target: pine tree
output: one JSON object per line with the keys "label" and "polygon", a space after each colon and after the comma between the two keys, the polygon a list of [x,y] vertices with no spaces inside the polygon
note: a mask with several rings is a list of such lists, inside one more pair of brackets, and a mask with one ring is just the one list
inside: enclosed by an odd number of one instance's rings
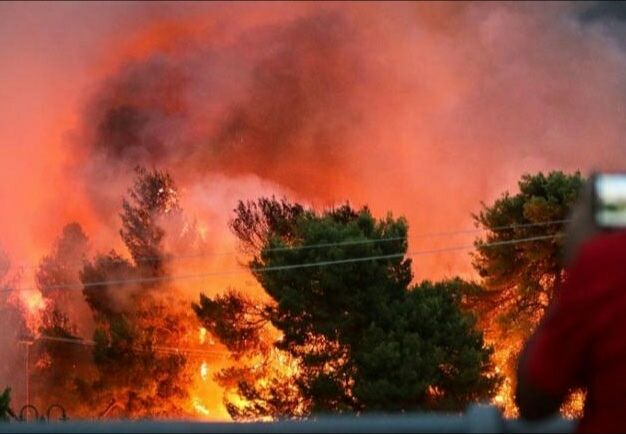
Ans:
{"label": "pine tree", "polygon": [[[506,378],[503,396],[512,408],[511,392],[515,387],[514,375],[518,355],[523,343],[530,335],[541,318],[557,287],[566,277],[562,258],[564,242],[563,231],[571,210],[581,191],[584,181],[579,172],[571,174],[556,171],[546,174],[523,175],[518,184],[519,192],[512,194],[505,192],[491,204],[483,204],[483,208],[474,218],[478,226],[486,230],[486,234],[477,239],[473,265],[483,280],[480,286],[475,285],[467,286],[467,301],[481,319],[481,327],[495,346],[497,363]],[[530,238],[541,238],[522,242],[507,243],[510,241]]]}
{"label": "pine tree", "polygon": [[[468,402],[491,395],[499,379],[491,374],[490,350],[484,347],[481,333],[475,330],[473,316],[460,310],[460,291],[451,283],[412,285],[411,260],[406,257],[408,227],[404,218],[376,220],[367,208],[356,210],[347,205],[319,213],[285,201],[264,198],[256,202],[240,203],[231,226],[246,250],[255,255],[248,265],[271,301],[255,305],[234,292],[212,298],[202,296],[194,308],[203,325],[239,357],[243,354],[277,351],[293,365],[291,382],[282,381],[276,375],[261,379],[240,370],[235,389],[248,404],[242,407],[226,402],[233,416],[244,418],[301,416],[313,413],[368,411],[407,411],[421,409],[462,409]],[[278,329],[279,338],[269,342],[262,338],[263,326]],[[337,262],[341,263],[318,266],[298,267],[303,264]]]}
{"label": "pine tree", "polygon": [[84,287],[83,292],[96,320],[94,361],[99,374],[94,382],[79,382],[79,390],[85,399],[95,406],[113,400],[123,407],[125,417],[184,417],[190,379],[185,354],[167,349],[179,346],[190,333],[191,313],[176,297],[175,289],[163,278],[167,276],[166,264],[170,257],[167,238],[178,240],[190,229],[178,201],[178,191],[169,174],[155,170],[149,171],[138,167],[135,182],[123,204],[121,236],[133,260],[129,261],[114,251],[104,255],[98,255],[93,262],[86,263],[80,275]]}

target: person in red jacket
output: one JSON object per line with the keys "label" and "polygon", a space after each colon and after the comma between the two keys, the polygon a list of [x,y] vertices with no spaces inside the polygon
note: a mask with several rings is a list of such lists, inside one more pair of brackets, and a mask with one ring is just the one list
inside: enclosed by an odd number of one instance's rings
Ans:
{"label": "person in red jacket", "polygon": [[580,202],[576,207],[566,243],[566,252],[569,263],[566,280],[557,292],[537,330],[527,343],[519,359],[516,401],[522,418],[533,420],[556,414],[570,389],[581,387],[587,391],[583,416],[578,426],[578,432],[626,432],[626,231],[602,233],[595,228],[591,211],[591,186],[586,186]]}

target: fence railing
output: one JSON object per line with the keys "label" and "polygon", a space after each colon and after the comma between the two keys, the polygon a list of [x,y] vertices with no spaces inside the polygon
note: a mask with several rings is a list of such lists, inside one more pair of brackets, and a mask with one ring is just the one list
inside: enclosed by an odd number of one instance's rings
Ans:
{"label": "fence railing", "polygon": [[489,406],[478,405],[469,408],[463,415],[431,413],[399,415],[382,414],[358,416],[331,416],[299,421],[282,421],[262,423],[216,423],[181,421],[79,421],[24,423],[0,423],[0,433],[101,433],[105,432],[126,433],[276,433],[432,433],[442,432],[475,433],[519,433],[523,432],[550,433],[570,433],[575,429],[576,421],[558,418],[532,423],[516,420],[504,419],[497,408]]}

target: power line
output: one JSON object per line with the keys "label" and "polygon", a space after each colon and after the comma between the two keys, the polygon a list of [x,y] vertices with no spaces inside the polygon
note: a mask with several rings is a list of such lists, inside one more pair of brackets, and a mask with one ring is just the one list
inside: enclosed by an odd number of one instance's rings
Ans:
{"label": "power line", "polygon": [[[251,271],[258,272],[263,272],[283,270],[289,270],[302,268],[361,262],[373,260],[401,258],[407,256],[413,256],[433,254],[476,247],[472,245],[454,246],[445,248],[411,252],[406,254],[402,253],[372,256],[360,258],[351,258],[342,260],[324,261],[310,263],[258,268]],[[173,355],[185,354],[191,356],[220,356],[224,359],[229,353],[222,351],[210,351],[201,349],[160,346],[154,346],[150,348],[133,347],[133,351],[140,352],[154,352]],[[205,273],[194,275],[141,279],[112,281],[92,282],[79,286],[84,287],[108,284],[115,284],[135,282],[143,282],[161,280],[178,280],[190,278],[199,278],[217,274],[246,272],[242,270],[234,270],[230,272]],[[552,239],[563,235],[559,233],[552,235],[548,235],[501,241],[481,244],[481,247],[493,247],[535,241]],[[60,342],[92,347],[96,345],[95,341],[89,340],[65,338],[46,335],[40,335],[36,339]]]}
{"label": "power line", "polygon": [[[174,347],[154,346],[148,349],[139,347],[132,347],[133,351],[142,352],[149,352],[151,351],[172,354],[177,354],[184,353],[189,354],[204,355],[208,356],[213,355],[217,355],[222,356],[230,354],[224,351],[212,351],[199,349]],[[61,342],[85,346],[95,346],[97,342],[90,340],[66,338],[46,335],[40,335],[35,339],[43,340]]]}
{"label": "power line", "polygon": [[[537,227],[569,223],[568,219],[541,222],[516,224],[500,226],[492,228],[482,228],[466,229],[418,234],[409,236],[391,237],[375,239],[365,239],[336,242],[319,243],[309,245],[272,247],[261,249],[264,252],[297,251],[321,248],[384,243],[395,241],[411,240],[447,236],[469,234],[488,231],[493,232],[514,229]],[[234,251],[226,251],[224,252],[200,252],[195,254],[185,255],[144,256],[134,259],[135,262],[147,262],[179,260],[208,257],[235,256],[240,252]],[[37,265],[19,267],[25,269],[34,269],[39,267]],[[80,265],[83,263],[75,263],[67,265]]]}
{"label": "power line", "polygon": [[540,222],[530,223],[514,224],[494,227],[492,228],[479,228],[460,230],[447,231],[423,234],[417,234],[408,238],[423,238],[453,235],[457,235],[469,233],[486,232],[490,231],[492,232],[513,229],[535,227],[569,223],[572,219],[564,219],[560,220],[556,220]]}
{"label": "power line", "polygon": [[[296,251],[328,247],[371,244],[375,244],[395,241],[410,240],[446,236],[467,234],[490,231],[492,232],[513,229],[533,227],[538,227],[550,225],[563,224],[572,220],[554,220],[552,221],[509,225],[496,227],[487,229],[481,228],[458,230],[418,234],[404,237],[392,237],[376,239],[353,240],[338,242],[319,243],[310,245],[277,247],[261,249],[263,252],[286,251]],[[205,252],[192,255],[182,255],[169,257],[166,259],[184,259],[198,257],[237,255],[237,252]],[[156,261],[164,257],[140,257],[138,261],[143,262]]]}
{"label": "power line", "polygon": [[[226,270],[194,274],[150,277],[130,279],[108,280],[94,282],[51,285],[40,288],[3,288],[2,292],[43,290],[66,289],[79,289],[109,285],[118,285],[162,282],[182,280],[196,280],[208,277],[237,274],[244,274],[250,272],[257,273],[279,271],[343,264],[389,259],[426,255],[475,248],[473,244],[428,250],[361,257],[287,265],[253,268],[249,269]],[[555,234],[485,243],[480,244],[480,247],[493,247],[555,238],[564,235],[560,233]]]}

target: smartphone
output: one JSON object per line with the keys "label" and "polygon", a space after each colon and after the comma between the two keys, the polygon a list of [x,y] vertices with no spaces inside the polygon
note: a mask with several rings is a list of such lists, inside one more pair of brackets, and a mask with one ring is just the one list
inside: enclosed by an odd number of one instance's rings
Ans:
{"label": "smartphone", "polygon": [[626,173],[595,173],[592,178],[594,195],[593,205],[593,209],[595,224],[600,228],[609,230],[622,229],[626,229]]}

